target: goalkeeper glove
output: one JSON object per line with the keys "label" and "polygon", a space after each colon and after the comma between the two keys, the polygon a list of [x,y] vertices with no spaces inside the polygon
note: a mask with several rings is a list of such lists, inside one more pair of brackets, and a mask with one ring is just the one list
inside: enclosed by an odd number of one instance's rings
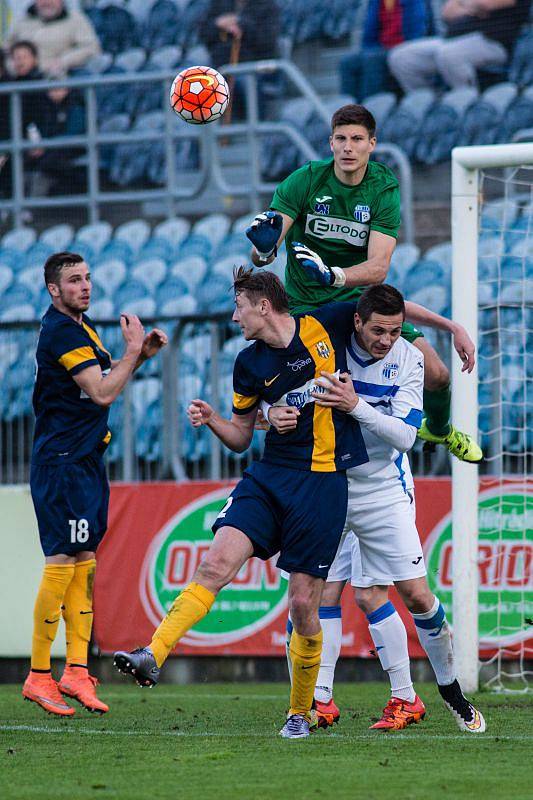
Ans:
{"label": "goalkeeper glove", "polygon": [[299,262],[308,276],[318,283],[325,286],[340,287],[344,286],[346,281],[346,273],[341,267],[330,267],[326,265],[318,254],[306,247],[301,242],[292,242],[292,248],[296,258]]}
{"label": "goalkeeper glove", "polygon": [[247,236],[254,246],[261,261],[266,261],[273,255],[277,255],[277,243],[281,234],[283,225],[283,220],[281,215],[274,211],[267,211],[257,215],[245,232]]}

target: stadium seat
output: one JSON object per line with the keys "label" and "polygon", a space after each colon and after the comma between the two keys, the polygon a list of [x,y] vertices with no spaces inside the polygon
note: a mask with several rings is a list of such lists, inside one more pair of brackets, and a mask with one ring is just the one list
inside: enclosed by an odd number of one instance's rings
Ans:
{"label": "stadium seat", "polygon": [[100,320],[115,319],[115,310],[113,301],[108,296],[95,301],[91,301],[90,309],[89,313],[91,318],[95,320]]}
{"label": "stadium seat", "polygon": [[163,281],[167,272],[167,267],[166,263],[163,259],[154,257],[146,260],[138,260],[130,271],[131,276],[135,279],[144,283],[151,295],[155,294],[156,289]]}
{"label": "stadium seat", "polygon": [[220,244],[216,252],[216,258],[219,260],[231,254],[236,254],[237,258],[237,263],[248,263],[250,259],[251,244],[244,234],[240,233],[230,233]]}
{"label": "stadium seat", "polygon": [[203,313],[216,313],[230,311],[233,307],[233,294],[230,290],[231,284],[229,280],[219,274],[212,274],[209,279],[198,287],[196,294],[199,310]]}
{"label": "stadium seat", "polygon": [[452,262],[452,242],[444,242],[428,249],[424,255],[424,260],[435,261],[440,264],[445,274],[451,274]]}
{"label": "stadium seat", "polygon": [[219,245],[226,236],[231,226],[231,222],[229,218],[226,214],[218,213],[213,213],[201,218],[193,227],[191,233],[194,235],[202,236],[209,240],[213,251],[216,251]]}
{"label": "stadium seat", "polygon": [[211,254],[212,246],[210,239],[202,235],[191,233],[186,240],[182,242],[179,251],[179,258],[181,259],[195,255],[201,256],[202,258],[209,259]]}
{"label": "stadium seat", "polygon": [[391,258],[389,274],[387,280],[403,291],[404,280],[409,270],[418,260],[420,253],[419,248],[413,244],[402,243],[396,247]]}
{"label": "stadium seat", "polygon": [[58,252],[67,251],[74,237],[74,229],[70,224],[63,223],[54,226],[45,230],[39,238],[39,241],[47,246],[51,247],[53,251]]}
{"label": "stadium seat", "polygon": [[4,291],[6,291],[13,282],[14,278],[13,274],[13,270],[8,265],[0,263],[0,298]]}
{"label": "stadium seat", "polygon": [[137,219],[126,222],[116,228],[113,238],[115,242],[126,242],[134,254],[140,250],[150,237],[151,232],[150,227],[146,221],[141,219]]}
{"label": "stadium seat", "polygon": [[201,284],[206,275],[208,268],[206,259],[201,256],[189,256],[186,258],[182,258],[170,267],[169,274],[182,279],[187,286],[190,292],[194,292],[195,288]]}
{"label": "stadium seat", "polygon": [[32,291],[27,286],[18,283],[14,283],[3,293],[0,311],[0,321],[4,322],[11,321],[35,320],[34,296]]}
{"label": "stadium seat", "polygon": [[397,102],[395,94],[391,92],[381,92],[364,99],[363,104],[372,114],[375,118],[378,131],[380,131],[386,121],[393,112]]}
{"label": "stadium seat", "polygon": [[238,253],[234,253],[227,256],[220,260],[215,261],[212,265],[211,270],[211,274],[223,277],[228,282],[228,290],[232,284],[233,278],[233,270],[240,265],[242,260],[241,257],[241,252]]}
{"label": "stadium seat", "polygon": [[384,123],[380,135],[382,141],[390,142],[399,146],[410,158],[414,155],[420,131],[427,115],[431,113],[436,101],[434,92],[429,89],[418,89],[406,94]]}
{"label": "stadium seat", "polygon": [[21,268],[22,262],[21,254],[18,251],[11,248],[5,248],[0,246],[0,263],[4,265],[8,266],[15,272]]}
{"label": "stadium seat", "polygon": [[35,265],[26,267],[17,273],[17,284],[26,286],[32,293],[35,300],[37,299],[43,287],[43,268],[42,264],[37,264]]}
{"label": "stadium seat", "polygon": [[178,248],[181,243],[185,240],[189,233],[191,226],[190,222],[183,217],[174,217],[157,224],[152,233],[152,239],[160,239],[174,248]]}
{"label": "stadium seat", "polygon": [[95,254],[99,254],[102,249],[110,240],[112,233],[112,226],[107,222],[102,221],[86,225],[79,229],[76,234],[75,242],[89,245],[92,250]]}
{"label": "stadium seat", "polygon": [[530,55],[533,51],[533,30],[531,29],[523,34],[516,43],[513,53],[509,73],[509,80],[513,83],[519,86],[531,86],[533,83],[533,60]]}
{"label": "stadium seat", "polygon": [[468,108],[463,118],[461,130],[457,143],[463,146],[477,144],[490,144],[497,140],[505,115],[506,110],[517,95],[517,87],[513,84],[506,82],[495,85],[486,90],[480,98]]}
{"label": "stadium seat", "polygon": [[181,62],[182,56],[182,48],[171,43],[170,45],[164,46],[154,51],[150,57],[150,63],[154,69],[164,71],[177,69]]}
{"label": "stadium seat", "polygon": [[177,297],[172,297],[167,294],[165,299],[158,303],[158,311],[162,316],[177,317],[192,315],[196,314],[198,309],[198,304],[196,299],[192,294],[188,293]]}
{"label": "stadium seat", "polygon": [[54,249],[51,245],[41,241],[37,241],[28,249],[24,255],[23,263],[25,268],[30,267],[39,266],[41,270],[41,280],[42,278],[42,270],[45,262],[52,253],[53,255]]}
{"label": "stadium seat", "polygon": [[0,246],[3,248],[16,251],[19,253],[25,253],[35,242],[37,238],[36,230],[26,227],[20,227],[12,230],[3,235],[0,241]]}
{"label": "stadium seat", "polygon": [[321,5],[323,11],[321,25],[321,34],[328,39],[335,41],[346,38],[352,34],[357,23],[358,15],[360,8],[360,0],[329,0],[326,6]]}
{"label": "stadium seat", "polygon": [[110,259],[98,262],[93,268],[91,273],[93,283],[100,286],[104,290],[108,297],[112,298],[114,294],[123,283],[127,274],[126,264],[121,260],[117,259]]}
{"label": "stadium seat", "polygon": [[463,87],[447,92],[426,116],[422,123],[419,133],[415,151],[416,159],[422,163],[430,165],[450,158],[451,151],[458,140],[461,131],[462,119],[467,110],[478,99],[478,92],[472,87]]}
{"label": "stadium seat", "polygon": [[506,110],[502,123],[501,133],[498,139],[501,142],[510,142],[518,131],[531,128],[533,127],[533,86],[529,86],[519,95],[512,101]]}
{"label": "stadium seat", "polygon": [[92,57],[88,62],[86,62],[81,71],[86,74],[93,75],[97,75],[105,73],[111,66],[113,61],[113,57],[111,53],[106,52],[102,52]]}
{"label": "stadium seat", "polygon": [[246,246],[251,248],[251,244],[249,244],[249,240],[245,237],[245,231],[247,227],[249,227],[254,217],[254,213],[248,212],[247,213],[237,218],[233,223],[231,229],[231,234],[233,235],[238,234],[244,237],[247,244]]}
{"label": "stadium seat", "polygon": [[512,227],[519,214],[519,206],[517,200],[510,198],[504,198],[506,199],[488,202],[483,205],[480,221],[480,227],[483,233],[494,231],[507,231]]}
{"label": "stadium seat", "polygon": [[114,61],[114,66],[125,72],[125,73],[136,72],[141,69],[146,60],[146,55],[144,50],[140,47],[134,47],[118,53]]}

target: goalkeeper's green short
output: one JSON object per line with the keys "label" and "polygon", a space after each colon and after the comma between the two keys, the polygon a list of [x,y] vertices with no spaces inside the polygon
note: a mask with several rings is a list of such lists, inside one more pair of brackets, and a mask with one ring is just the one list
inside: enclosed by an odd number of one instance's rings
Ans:
{"label": "goalkeeper's green short", "polygon": [[412,343],[418,338],[424,337],[424,334],[411,323],[405,321],[402,326],[402,337],[408,341],[408,342]]}

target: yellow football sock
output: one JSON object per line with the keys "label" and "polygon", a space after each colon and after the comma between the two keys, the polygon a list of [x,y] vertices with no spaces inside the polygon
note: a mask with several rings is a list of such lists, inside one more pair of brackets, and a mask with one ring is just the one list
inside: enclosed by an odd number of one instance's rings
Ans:
{"label": "yellow football sock", "polygon": [[303,636],[293,630],[291,637],[289,651],[292,664],[292,679],[289,715],[300,714],[309,718],[313,700],[315,686],[320,666],[323,636],[322,630],[313,636]]}
{"label": "yellow football sock", "polygon": [[158,668],[162,665],[175,645],[183,635],[209,612],[216,596],[210,591],[201,585],[193,582],[188,585],[176,599],[165,617],[155,632],[149,646],[155,658]]}
{"label": "yellow football sock", "polygon": [[34,608],[34,616],[31,662],[31,668],[35,670],[50,670],[50,657],[51,645],[55,638],[61,614],[61,606],[66,593],[74,575],[74,563],[69,564],[49,564],[45,565]]}
{"label": "yellow football sock", "polygon": [[63,600],[63,616],[66,627],[66,658],[67,664],[87,665],[88,657],[88,648],[91,634],[93,619],[93,588],[96,565],[96,559],[91,559],[75,563],[74,575]]}

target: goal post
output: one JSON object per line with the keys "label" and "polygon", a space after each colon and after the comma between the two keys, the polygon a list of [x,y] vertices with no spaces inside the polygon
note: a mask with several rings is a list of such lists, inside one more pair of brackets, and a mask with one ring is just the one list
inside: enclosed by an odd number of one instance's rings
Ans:
{"label": "goal post", "polygon": [[[533,165],[533,143],[456,147],[452,152],[452,191],[451,214],[452,242],[452,318],[464,325],[475,343],[479,362],[478,307],[478,254],[480,207],[483,201],[480,189],[480,173],[486,170]],[[478,581],[478,525],[479,468],[452,458],[453,592],[452,619],[458,677],[465,692],[477,691],[479,684]],[[472,374],[461,373],[461,362],[456,357],[452,361],[452,420],[457,428],[478,437],[478,362]]]}

